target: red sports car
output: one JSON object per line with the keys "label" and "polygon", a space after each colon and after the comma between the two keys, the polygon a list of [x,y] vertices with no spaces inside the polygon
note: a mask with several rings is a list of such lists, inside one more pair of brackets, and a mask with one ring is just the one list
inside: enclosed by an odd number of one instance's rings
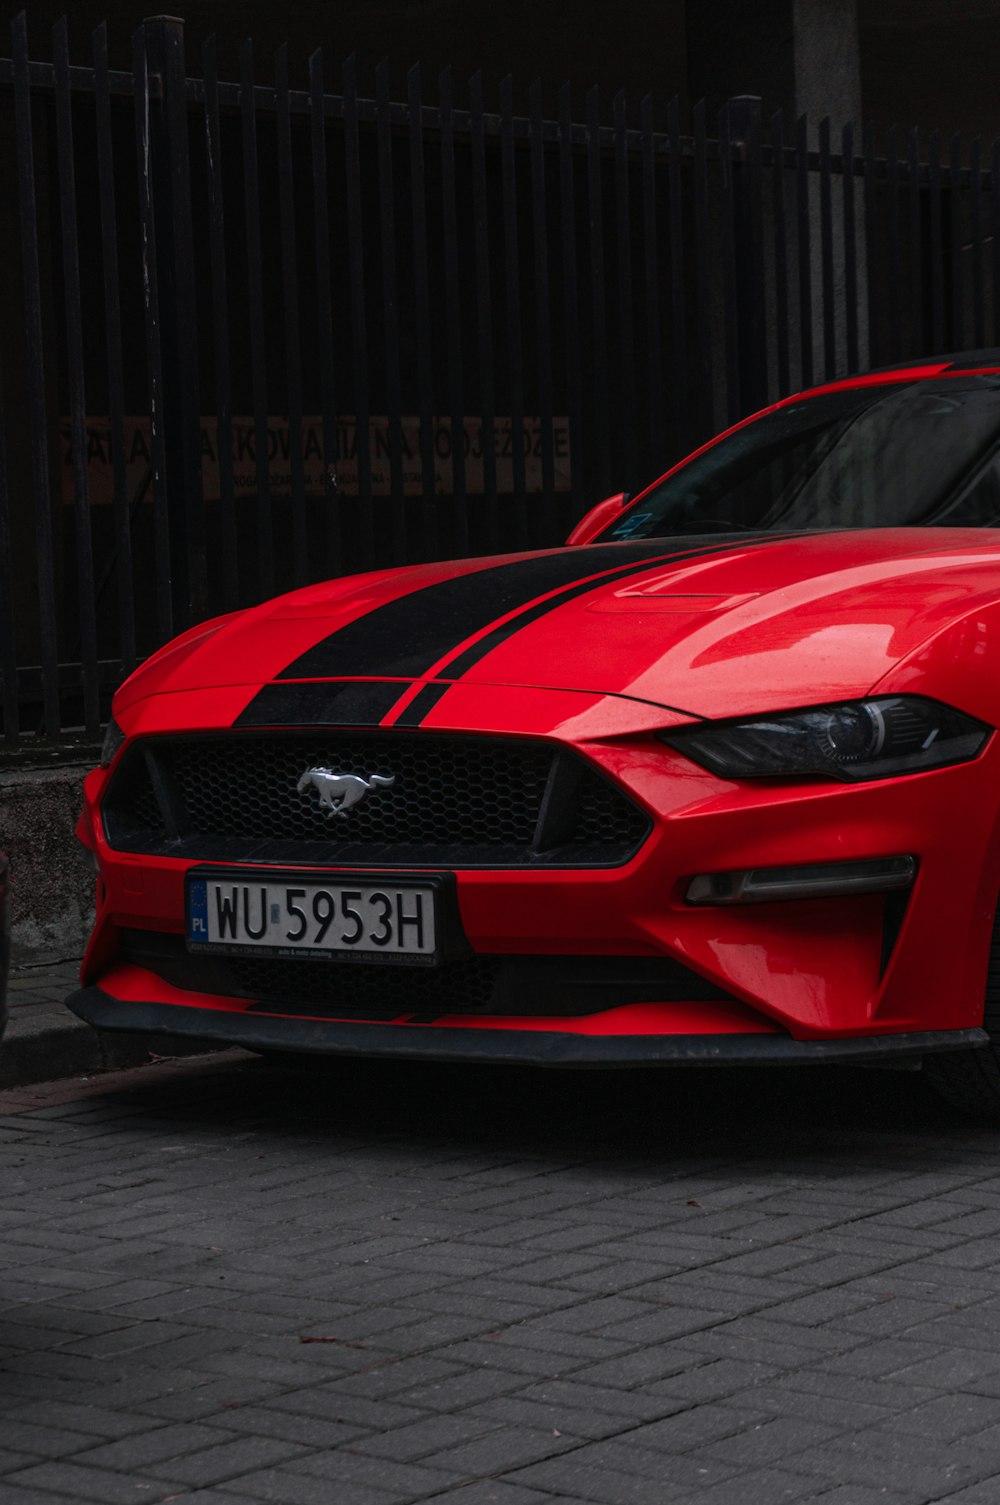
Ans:
{"label": "red sports car", "polygon": [[1000,358],[939,362],[839,383],[779,403],[707,444],[623,508],[619,497],[597,506],[563,549],[389,570],[314,586],[194,628],[148,660],[118,692],[101,766],[89,776],[79,834],[100,865],[97,923],[71,1008],[100,1029],[150,1030],[259,1049],[567,1065],[917,1061],[966,1106],[1000,1107],[1000,738],[1000,362]]}

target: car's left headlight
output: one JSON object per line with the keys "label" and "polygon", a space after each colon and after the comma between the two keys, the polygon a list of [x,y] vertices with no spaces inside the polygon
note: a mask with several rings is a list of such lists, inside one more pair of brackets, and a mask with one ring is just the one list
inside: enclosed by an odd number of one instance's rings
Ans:
{"label": "car's left headlight", "polygon": [[693,761],[728,779],[813,775],[845,781],[864,781],[915,773],[971,760],[982,750],[993,729],[984,723],[933,700],[911,696],[894,696],[851,701],[725,723],[671,729],[658,734],[662,740]]}

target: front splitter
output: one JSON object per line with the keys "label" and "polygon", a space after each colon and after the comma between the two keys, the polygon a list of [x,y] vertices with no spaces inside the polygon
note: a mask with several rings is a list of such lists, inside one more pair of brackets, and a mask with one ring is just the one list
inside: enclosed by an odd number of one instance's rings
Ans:
{"label": "front splitter", "polygon": [[983,1029],[914,1032],[818,1041],[796,1041],[787,1036],[765,1033],[701,1035],[585,1035],[568,1032],[365,1023],[248,1013],[151,1002],[121,1001],[93,985],[71,994],[66,1003],[74,1013],[98,1030],[169,1035],[261,1051],[283,1051],[345,1056],[372,1056],[494,1064],[619,1068],[653,1066],[891,1064],[898,1059],[987,1046],[990,1038]]}

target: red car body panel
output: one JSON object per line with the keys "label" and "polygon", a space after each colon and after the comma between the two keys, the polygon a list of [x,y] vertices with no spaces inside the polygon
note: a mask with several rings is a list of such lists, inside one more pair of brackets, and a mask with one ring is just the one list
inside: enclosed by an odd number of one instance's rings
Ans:
{"label": "red car body panel", "polygon": [[[1000,725],[1000,673],[983,674],[983,663],[1000,666],[1000,535],[977,529],[903,529],[649,541],[392,570],[313,587],[197,628],[146,663],[119,691],[113,712],[129,747],[138,739],[217,731],[237,738],[269,694],[333,685],[378,690],[383,729],[542,741],[570,748],[605,775],[650,817],[650,833],[627,862],[603,868],[458,870],[455,885],[461,927],[472,953],[482,956],[667,958],[719,989],[719,999],[626,1000],[581,1016],[445,1011],[428,1021],[400,1015],[357,1026],[357,1050],[399,1050],[402,1037],[511,1032],[536,1040],[568,1039],[560,1059],[575,1060],[573,1041],[731,1037],[816,1042],[976,1030],[982,1023],[988,942],[1000,886],[1000,740],[992,736],[978,757],[961,765],[855,785],[812,778],[729,781],[705,770],[655,738],[666,728],[884,694],[914,694],[939,700],[993,727]],[[160,1024],[175,1009],[180,1032],[197,1033],[198,1010],[214,1021],[212,1038],[249,1039],[234,1022],[267,1015],[267,1004],[205,989],[181,988],[123,954],[122,938],[132,932],[183,935],[186,858],[121,851],[110,845],[101,806],[117,764],[90,774],[78,833],[100,864],[97,922],[81,975],[88,997],[102,996],[101,1025],[126,1027],[136,1005],[156,1004]],[[885,893],[728,907],[694,906],[685,897],[694,874],[860,860],[903,853],[916,857],[918,876],[899,916]],[[382,670],[351,674],[339,660],[323,673],[324,653],[407,621],[411,610],[415,642],[386,630]],[[503,595],[509,578],[537,581]]]}

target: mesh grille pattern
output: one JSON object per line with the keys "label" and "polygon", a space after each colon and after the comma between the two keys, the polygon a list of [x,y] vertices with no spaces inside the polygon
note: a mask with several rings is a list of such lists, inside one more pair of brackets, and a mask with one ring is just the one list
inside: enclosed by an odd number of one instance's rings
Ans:
{"label": "mesh grille pattern", "polygon": [[[120,850],[165,850],[200,859],[391,865],[493,866],[610,864],[627,860],[649,830],[647,817],[616,786],[572,754],[528,740],[397,732],[361,733],[334,731],[310,733],[235,733],[221,737],[147,739],[144,746],[154,756],[180,841],[168,844],[141,745],[132,749],[115,775],[103,805],[109,841]],[[344,816],[323,812],[316,787],[296,788],[304,773],[314,768],[394,780],[390,788],[376,788]],[[559,815],[558,828],[534,848],[543,801],[556,758],[573,765],[573,807]],[[152,831],[162,832],[162,848],[148,842]]]}
{"label": "mesh grille pattern", "polygon": [[[477,841],[512,849],[530,844],[550,761],[546,749],[498,746],[494,741],[457,746],[454,740],[398,737],[389,745],[380,737],[334,735],[315,737],[238,738],[180,747],[170,759],[194,830],[241,836],[250,828],[255,836],[331,840],[348,833],[353,841],[381,843],[399,840],[416,845],[461,842],[474,830]],[[317,792],[296,793],[297,782],[307,768],[318,765],[340,772],[396,777],[391,790],[372,793],[343,818],[322,813]]]}
{"label": "mesh grille pattern", "polygon": [[486,957],[448,963],[436,968],[355,965],[319,960],[304,964],[295,960],[233,957],[228,962],[236,993],[267,1001],[268,1007],[292,1011],[367,1017],[383,1014],[386,1018],[430,1010],[436,1013],[485,1011],[490,1002],[501,962],[499,958]]}
{"label": "mesh grille pattern", "polygon": [[717,1001],[729,996],[715,982],[697,975],[670,957],[543,956],[471,954],[452,956],[434,966],[392,965],[349,957],[284,957],[187,951],[182,935],[123,930],[121,957],[149,970],[179,989],[249,1000],[248,1007],[262,1011],[359,1020],[422,1016],[422,1023],[449,1013],[533,1017],[581,1017],[624,1004]]}

